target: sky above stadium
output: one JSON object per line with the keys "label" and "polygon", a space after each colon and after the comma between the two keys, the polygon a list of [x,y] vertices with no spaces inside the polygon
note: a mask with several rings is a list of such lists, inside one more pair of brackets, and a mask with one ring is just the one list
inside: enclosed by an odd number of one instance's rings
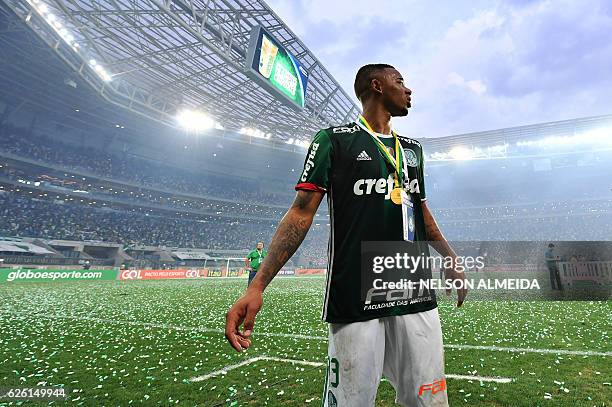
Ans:
{"label": "sky above stadium", "polygon": [[271,7],[305,43],[352,97],[355,72],[362,64],[380,62],[392,64],[400,70],[413,92],[413,107],[408,117],[394,120],[394,127],[401,133],[418,137],[434,137],[612,113],[612,0],[501,1],[439,1],[433,2],[405,0],[266,0]]}

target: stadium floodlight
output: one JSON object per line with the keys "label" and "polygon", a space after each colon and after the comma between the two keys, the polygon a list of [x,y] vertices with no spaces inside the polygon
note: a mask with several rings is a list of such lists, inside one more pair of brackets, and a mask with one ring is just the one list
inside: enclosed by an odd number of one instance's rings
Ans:
{"label": "stadium floodlight", "polygon": [[47,4],[40,4],[38,7],[39,12],[43,14],[47,13],[49,11],[47,6],[45,5]]}
{"label": "stadium floodlight", "polygon": [[491,154],[505,154],[509,146],[510,145],[506,143],[504,144],[491,146],[487,147],[488,152]]}
{"label": "stadium floodlight", "polygon": [[109,82],[112,78],[111,77],[108,73],[101,65],[97,64],[93,66],[93,67],[96,72],[105,82]]}
{"label": "stadium floodlight", "polygon": [[449,152],[449,156],[453,159],[458,160],[468,160],[472,159],[474,155],[472,150],[466,147],[462,146],[457,146],[452,148]]}
{"label": "stadium floodlight", "polygon": [[302,140],[296,139],[294,143],[297,146],[304,148],[308,148],[310,144],[310,142],[306,140]]}
{"label": "stadium floodlight", "polygon": [[105,71],[103,70],[100,72],[99,73],[102,79],[106,82],[110,82],[112,79],[112,77]]}
{"label": "stadium floodlight", "polygon": [[247,135],[251,137],[259,138],[268,140],[272,137],[270,133],[266,133],[258,129],[245,127],[240,130],[240,133],[243,134]]}
{"label": "stadium floodlight", "polygon": [[176,118],[179,124],[186,129],[200,131],[208,129],[215,127],[215,121],[209,117],[205,114],[201,112],[187,109],[180,111]]}
{"label": "stadium floodlight", "polygon": [[533,146],[543,148],[566,147],[571,147],[578,144],[596,144],[609,143],[611,139],[610,135],[612,135],[612,128],[606,127],[598,127],[600,128],[593,129],[569,136],[551,136],[539,139],[531,140],[523,140],[516,142],[516,146],[521,147],[529,147]]}

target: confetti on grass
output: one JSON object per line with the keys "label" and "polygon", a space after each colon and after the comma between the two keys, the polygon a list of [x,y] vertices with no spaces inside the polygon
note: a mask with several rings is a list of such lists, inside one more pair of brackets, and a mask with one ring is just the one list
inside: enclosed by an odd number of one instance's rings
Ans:
{"label": "confetti on grass", "polygon": [[[252,349],[240,355],[230,349],[221,334],[201,331],[197,329],[222,330],[225,312],[234,300],[244,292],[244,280],[116,282],[24,283],[0,285],[0,297],[4,301],[0,313],[0,381],[5,385],[33,386],[42,382],[78,390],[71,399],[83,405],[228,405],[284,405],[316,404],[320,399],[325,368],[276,363],[260,363],[244,366],[220,377],[196,384],[188,380],[259,355],[325,362],[326,341],[257,335],[266,332],[326,337],[328,328],[320,319],[324,279],[287,279],[275,280],[266,293],[266,304],[257,320]],[[610,302],[479,301],[473,295],[462,309],[457,309],[442,295],[440,310],[446,344],[462,344],[606,351],[612,350],[608,318],[612,311]],[[575,406],[577,400],[589,400],[589,405],[603,405],[611,376],[609,358],[587,356],[581,357],[448,349],[445,353],[448,373],[519,378],[515,383],[494,386],[490,383],[449,380],[449,396],[451,404],[513,405],[519,397],[528,405],[541,405],[544,400],[554,400],[554,406]],[[390,383],[382,383],[378,399],[391,406],[395,395]],[[166,328],[138,325],[142,323],[165,324]],[[82,318],[100,318],[98,322]],[[50,319],[55,314],[62,319]]]}

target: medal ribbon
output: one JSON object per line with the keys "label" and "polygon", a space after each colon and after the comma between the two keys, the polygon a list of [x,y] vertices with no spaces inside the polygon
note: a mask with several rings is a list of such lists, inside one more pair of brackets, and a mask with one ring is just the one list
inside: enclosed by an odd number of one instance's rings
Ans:
{"label": "medal ribbon", "polygon": [[359,114],[358,121],[370,135],[375,143],[380,153],[383,157],[394,169],[394,173],[395,183],[397,187],[403,187],[403,164],[404,158],[400,143],[395,132],[391,130],[395,143],[395,156],[397,160],[390,154],[386,147],[375,133],[365,118]]}

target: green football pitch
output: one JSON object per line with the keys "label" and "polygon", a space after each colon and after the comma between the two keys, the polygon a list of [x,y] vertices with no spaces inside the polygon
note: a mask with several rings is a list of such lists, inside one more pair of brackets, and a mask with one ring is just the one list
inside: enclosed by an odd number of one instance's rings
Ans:
{"label": "green football pitch", "polygon": [[[108,406],[148,405],[251,406],[320,406],[325,369],[327,325],[320,320],[324,278],[278,277],[266,291],[264,308],[258,317],[251,350],[238,354],[229,347],[222,333],[225,312],[245,288],[246,281],[238,279],[40,283],[9,283],[0,285],[0,387],[63,386],[70,390],[69,405]],[[450,405],[489,406],[612,406],[612,343],[610,336],[612,305],[611,301],[526,301],[484,300],[473,294],[463,308],[457,310],[450,299],[442,296],[439,301],[444,334]],[[394,389],[383,379],[377,397],[377,406],[394,406]],[[30,402],[5,400],[0,405],[36,405]]]}

